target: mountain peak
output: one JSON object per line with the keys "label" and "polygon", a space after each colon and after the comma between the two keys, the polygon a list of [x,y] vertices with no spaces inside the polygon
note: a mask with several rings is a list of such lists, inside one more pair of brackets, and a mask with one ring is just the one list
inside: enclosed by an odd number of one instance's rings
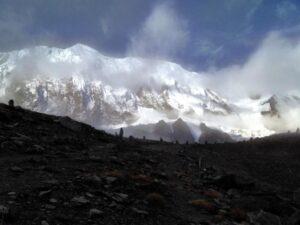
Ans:
{"label": "mountain peak", "polygon": [[[79,43],[67,48],[60,48],[41,46],[0,54],[0,101],[6,101],[13,98],[22,106],[32,110],[59,115],[67,115],[74,119],[82,121],[98,127],[104,126],[119,127],[126,125],[156,123],[160,120],[164,120],[168,123],[180,117],[174,124],[183,127],[186,123],[195,125],[199,131],[199,121],[203,121],[213,126],[228,132],[241,133],[246,137],[267,135],[273,132],[275,128],[266,127],[271,123],[263,120],[267,114],[261,114],[269,105],[262,105],[262,100],[251,100],[235,102],[231,99],[226,100],[222,95],[210,89],[205,89],[201,74],[188,71],[177,64],[166,61],[152,60],[140,58],[117,58],[105,56],[89,46]],[[284,112],[293,108],[293,113],[281,113],[282,118],[293,116],[298,122],[300,102],[297,97],[286,99],[280,98],[275,108]],[[170,133],[170,129],[165,123],[160,122],[166,133]],[[289,130],[294,130],[299,125],[289,124]],[[281,105],[286,106],[282,110]],[[186,136],[186,140],[190,137]]]}

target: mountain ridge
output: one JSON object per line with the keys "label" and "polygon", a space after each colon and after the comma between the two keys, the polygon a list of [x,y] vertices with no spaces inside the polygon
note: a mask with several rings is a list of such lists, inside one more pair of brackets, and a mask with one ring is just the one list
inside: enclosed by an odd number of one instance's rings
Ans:
{"label": "mountain ridge", "polygon": [[[247,99],[243,102],[230,101],[213,90],[204,87],[203,78],[200,73],[188,71],[175,63],[164,61],[129,57],[123,58],[113,58],[106,56],[91,48],[82,44],[78,44],[66,49],[52,48],[44,46],[5,53],[0,53],[0,100],[5,101],[12,98],[23,107],[41,112],[69,116],[80,121],[86,122],[96,127],[107,129],[143,124],[155,123],[161,120],[170,121],[182,118],[188,122],[198,125],[202,122],[228,133],[237,134],[247,137],[256,136],[265,136],[275,132],[278,127],[283,125],[286,119],[284,115],[280,121],[273,122],[274,119],[260,112],[268,110],[268,96],[257,99]],[[296,108],[295,115],[300,109],[300,102],[295,100],[291,103],[279,102],[289,110]],[[290,122],[289,127],[296,129]]]}

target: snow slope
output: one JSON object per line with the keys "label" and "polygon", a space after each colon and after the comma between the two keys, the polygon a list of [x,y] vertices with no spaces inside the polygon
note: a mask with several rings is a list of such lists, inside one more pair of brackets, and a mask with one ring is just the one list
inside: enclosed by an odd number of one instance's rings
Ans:
{"label": "snow slope", "polygon": [[67,115],[75,119],[86,122],[100,128],[108,129],[141,124],[156,123],[161,120],[168,121],[174,121],[180,118],[197,127],[201,122],[229,133],[245,137],[256,136],[265,136],[280,130],[296,128],[298,124],[288,121],[287,117],[299,115],[300,98],[296,96],[276,96],[276,107],[280,116],[266,112],[272,108],[270,101],[271,95],[255,99],[248,98],[233,102],[223,97],[218,93],[203,86],[203,76],[198,73],[187,71],[179,65],[171,62],[130,57],[124,58],[116,58],[108,57],[89,47],[81,44],[77,44],[69,48],[63,49],[42,46],[4,53],[0,53],[0,101],[6,101],[11,98],[15,99],[16,103],[24,107],[37,111],[60,115]]}

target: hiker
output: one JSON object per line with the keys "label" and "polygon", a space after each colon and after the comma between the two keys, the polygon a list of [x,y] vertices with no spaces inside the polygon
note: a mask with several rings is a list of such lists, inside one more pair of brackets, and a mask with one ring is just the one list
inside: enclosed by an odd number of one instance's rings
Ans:
{"label": "hiker", "polygon": [[9,107],[14,108],[14,100],[11,99],[11,101],[10,99],[8,103]]}
{"label": "hiker", "polygon": [[123,128],[121,128],[119,133],[119,137],[122,141],[123,139],[123,137],[124,133]]}

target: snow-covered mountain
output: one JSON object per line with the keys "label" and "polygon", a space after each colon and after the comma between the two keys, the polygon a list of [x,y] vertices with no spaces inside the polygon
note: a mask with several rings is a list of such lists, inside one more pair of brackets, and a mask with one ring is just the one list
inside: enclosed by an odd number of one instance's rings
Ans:
{"label": "snow-covered mountain", "polygon": [[286,122],[286,115],[300,113],[300,98],[296,96],[266,96],[258,98],[246,98],[233,102],[225,98],[220,94],[204,87],[203,76],[198,73],[188,71],[177,64],[165,61],[129,57],[125,58],[113,58],[102,55],[97,51],[84,45],[78,44],[66,49],[53,48],[42,46],[4,53],[0,53],[0,101],[6,101],[12,98],[21,106],[41,112],[60,115],[67,115],[75,119],[91,124],[96,127],[108,129],[143,124],[156,123],[161,120],[169,122],[181,118],[189,123],[192,132],[199,137],[199,125],[202,121],[211,126],[232,134],[246,137],[267,135],[279,130],[294,128],[298,124]]}

